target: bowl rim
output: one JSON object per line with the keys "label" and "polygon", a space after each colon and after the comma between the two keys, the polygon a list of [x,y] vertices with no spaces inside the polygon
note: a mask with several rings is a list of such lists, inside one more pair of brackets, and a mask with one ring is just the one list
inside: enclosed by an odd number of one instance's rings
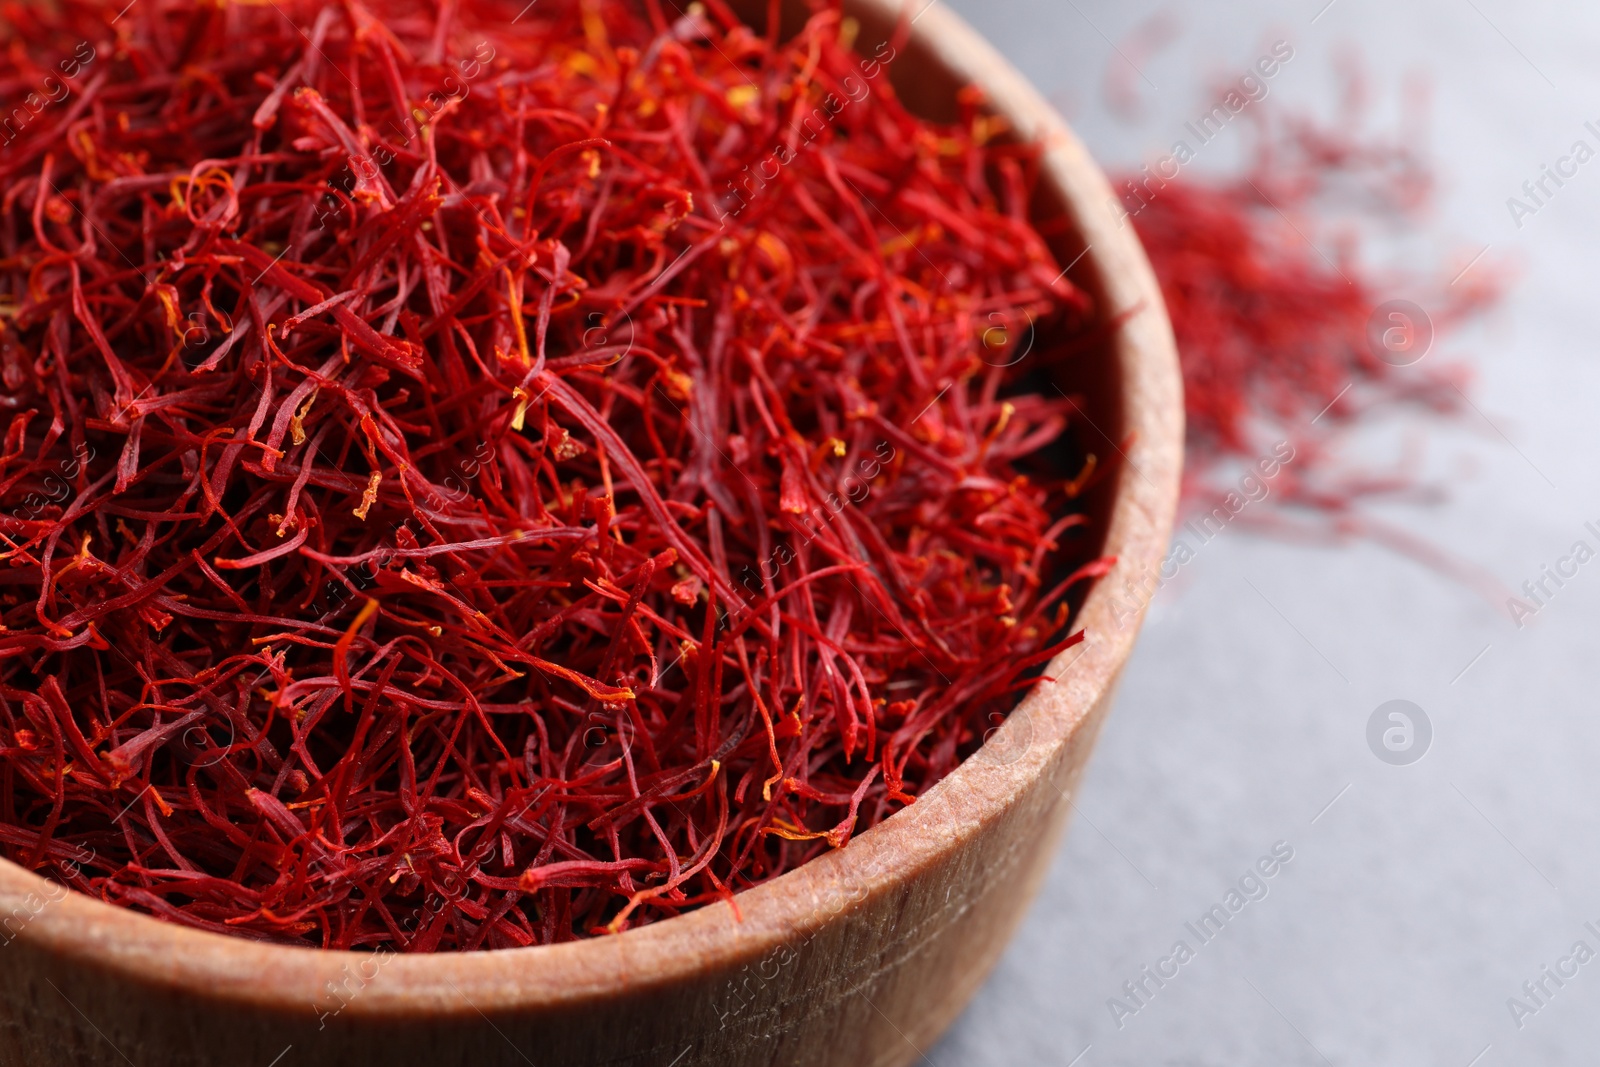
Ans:
{"label": "bowl rim", "polygon": [[[736,909],[724,902],[612,936],[547,946],[415,956],[334,951],[260,943],[183,927],[78,894],[0,858],[0,916],[26,906],[33,917],[11,937],[63,964],[89,967],[120,981],[273,1012],[315,1017],[330,987],[359,974],[363,990],[338,1011],[369,1019],[436,1018],[567,1009],[691,980],[712,970],[732,971],[780,947],[809,937],[869,896],[889,893],[991,825],[1040,777],[1059,765],[1058,753],[1096,725],[1089,714],[1107,699],[1132,649],[1149,597],[1145,590],[1167,547],[1178,497],[1184,431],[1181,380],[1174,341],[1155,276],[1104,175],[1052,107],[984,38],[940,3],[915,0],[920,7],[907,45],[963,83],[978,84],[1020,137],[1043,145],[1042,182],[1060,194],[1065,215],[1087,247],[1073,269],[1105,304],[1116,325],[1107,345],[1119,374],[1120,442],[1095,429],[1119,455],[1103,551],[1119,561],[1093,588],[1078,617],[1089,639],[1057,657],[1045,673],[1055,681],[1036,685],[984,746],[913,804],[853,838],[850,844],[738,895]],[[914,0],[846,0],[847,12],[891,25]],[[390,978],[367,985],[372,967],[381,968]],[[1114,580],[1134,591],[1129,600],[1119,597]]]}

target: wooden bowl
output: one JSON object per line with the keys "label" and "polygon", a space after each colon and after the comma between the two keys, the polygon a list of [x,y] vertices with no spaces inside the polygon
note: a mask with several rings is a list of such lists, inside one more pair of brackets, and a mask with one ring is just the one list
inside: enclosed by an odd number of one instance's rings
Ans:
{"label": "wooden bowl", "polygon": [[[183,928],[83,897],[0,860],[0,1063],[17,1067],[211,1067],[215,1065],[385,1067],[444,1064],[567,1067],[623,1063],[670,1067],[903,1065],[920,1056],[959,1012],[995,962],[1046,872],[1075,789],[1136,635],[1146,589],[1170,535],[1180,474],[1183,422],[1179,370],[1159,290],[1133,232],[1118,221],[1111,189],[1086,152],[1035,90],[972,30],[933,0],[909,0],[921,12],[889,73],[905,101],[934,118],[949,115],[958,86],[975,82],[1021,137],[1047,145],[1038,219],[1060,223],[1058,254],[1117,327],[1075,373],[1105,457],[1121,460],[1094,504],[1117,568],[1090,595],[1079,616],[1089,640],[1067,651],[979,752],[915,803],[836,851],[737,897],[738,915],[725,903],[614,936],[555,946],[421,957],[330,952],[258,944]],[[846,5],[862,25],[857,47],[869,55],[900,15],[897,0],[856,0]]]}

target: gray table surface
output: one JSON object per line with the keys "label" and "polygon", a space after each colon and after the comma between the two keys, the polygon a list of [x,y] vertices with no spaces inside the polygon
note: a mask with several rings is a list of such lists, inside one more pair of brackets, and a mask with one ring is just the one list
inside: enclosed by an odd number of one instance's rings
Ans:
{"label": "gray table surface", "polygon": [[[1383,548],[1290,546],[1229,529],[1160,593],[1078,800],[1079,812],[1041,896],[986,988],[926,1060],[941,1067],[964,1065],[1470,1065],[1595,1063],[1600,1023],[1600,959],[1573,958],[1575,942],[1599,952],[1600,856],[1595,847],[1600,728],[1593,695],[1599,673],[1600,559],[1589,562],[1521,629],[1500,605]],[[1246,69],[1273,40],[1291,41],[1296,56],[1272,83],[1269,104],[1330,108],[1341,50],[1367,63],[1375,101],[1392,115],[1407,73],[1425,74],[1435,91],[1430,143],[1442,183],[1436,213],[1410,246],[1424,262],[1483,260],[1517,266],[1518,282],[1502,312],[1429,358],[1469,354],[1478,371],[1477,414],[1456,428],[1398,420],[1353,442],[1379,458],[1425,429],[1430,469],[1457,484],[1447,503],[1386,509],[1383,515],[1518,588],[1583,540],[1600,550],[1600,464],[1596,464],[1595,235],[1600,218],[1600,159],[1590,162],[1518,228],[1506,201],[1581,139],[1600,149],[1585,121],[1600,123],[1600,10],[1590,5],[1471,0],[1153,3],[1148,0],[949,0],[1063,108],[1091,149],[1108,165],[1155,159],[1208,100],[1213,78]],[[1181,22],[1181,38],[1140,66],[1145,119],[1130,125],[1107,112],[1100,85],[1127,33],[1164,6]],[[1392,698],[1423,707],[1435,732],[1426,757],[1408,767],[1381,763],[1365,740],[1369,716]],[[1187,929],[1279,841],[1294,857],[1206,944]],[[1130,1014],[1107,1007],[1183,939],[1195,955]],[[1210,156],[1195,167],[1229,164],[1239,133],[1230,129]],[[1529,999],[1523,983],[1543,980],[1547,995]],[[1555,984],[1544,967],[1577,972]]]}

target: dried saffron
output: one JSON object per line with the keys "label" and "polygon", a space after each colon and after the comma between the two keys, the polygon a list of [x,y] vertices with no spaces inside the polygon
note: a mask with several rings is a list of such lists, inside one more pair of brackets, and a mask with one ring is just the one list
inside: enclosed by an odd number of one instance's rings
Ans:
{"label": "dried saffron", "polygon": [[[787,43],[745,29],[723,6],[575,1],[345,4],[63,3],[4,6],[0,174],[0,369],[8,418],[0,472],[0,851],[83,892],[187,926],[283,943],[412,951],[467,950],[558,942],[674,915],[792,869],[908,803],[971,752],[1070,635],[1069,606],[1109,561],[1094,560],[1077,496],[1106,471],[1074,443],[1073,400],[1040,385],[1040,372],[1092,324],[1092,310],[1025,218],[1037,162],[967,95],[958,123],[934,126],[907,113],[885,77],[896,43],[858,55],[853,24],[826,5]],[[79,66],[64,95],[38,108],[8,106],[51,72],[49,55]]]}
{"label": "dried saffron", "polygon": [[[1184,377],[1188,426],[1185,495],[1189,502],[1218,500],[1228,465],[1270,454],[1275,441],[1291,441],[1296,455],[1273,486],[1279,500],[1322,518],[1330,532],[1370,535],[1480,585],[1483,576],[1358,513],[1362,499],[1416,489],[1414,472],[1405,468],[1383,473],[1344,468],[1335,447],[1338,434],[1397,404],[1413,404],[1447,416],[1463,410],[1468,375],[1462,366],[1423,360],[1432,341],[1496,304],[1505,281],[1493,264],[1474,261],[1436,277],[1423,272],[1378,271],[1363,263],[1360,225],[1330,234],[1329,220],[1339,214],[1388,227],[1416,215],[1429,199],[1433,178],[1412,133],[1392,138],[1351,134],[1362,127],[1360,78],[1348,73],[1345,109],[1331,128],[1299,116],[1281,120],[1252,111],[1257,149],[1242,172],[1153,183],[1145,174],[1129,174],[1114,181],[1158,277],[1178,341]],[[1264,520],[1280,529],[1317,532],[1317,526],[1287,526],[1281,513]]]}

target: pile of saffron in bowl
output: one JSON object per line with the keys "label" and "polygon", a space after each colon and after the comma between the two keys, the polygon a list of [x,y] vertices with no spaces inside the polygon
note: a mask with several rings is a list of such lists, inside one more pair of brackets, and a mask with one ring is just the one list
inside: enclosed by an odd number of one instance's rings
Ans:
{"label": "pile of saffron in bowl", "polygon": [[0,9],[0,856],[89,895],[189,927],[284,944],[416,952],[494,949],[573,940],[674,916],[782,874],[906,806],[971,753],[1073,634],[1070,608],[1101,572],[1081,494],[1107,470],[1075,442],[1076,408],[1047,370],[1093,327],[1093,310],[1028,220],[1039,160],[968,94],[956,122],[935,125],[906,111],[888,77],[908,29],[869,49],[836,5],[821,4],[791,39],[749,30],[720,3],[450,0],[347,3],[63,2]]}

